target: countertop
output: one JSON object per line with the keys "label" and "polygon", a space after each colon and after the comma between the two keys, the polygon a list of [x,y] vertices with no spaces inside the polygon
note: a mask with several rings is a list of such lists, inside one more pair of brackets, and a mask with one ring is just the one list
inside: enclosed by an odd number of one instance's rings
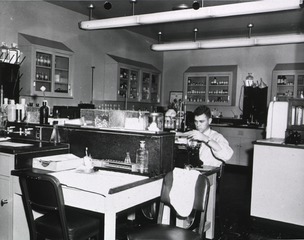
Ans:
{"label": "countertop", "polygon": [[284,139],[278,139],[272,138],[270,139],[263,139],[255,141],[254,144],[259,145],[264,145],[276,147],[291,148],[293,148],[304,149],[304,144],[286,144],[284,143]]}
{"label": "countertop", "polygon": [[55,144],[52,142],[46,142],[38,141],[27,139],[12,139],[4,140],[4,142],[2,138],[2,141],[0,141],[0,152],[11,154],[29,153],[32,152],[44,151],[56,149],[67,149],[69,148],[69,144],[65,143],[59,143]]}

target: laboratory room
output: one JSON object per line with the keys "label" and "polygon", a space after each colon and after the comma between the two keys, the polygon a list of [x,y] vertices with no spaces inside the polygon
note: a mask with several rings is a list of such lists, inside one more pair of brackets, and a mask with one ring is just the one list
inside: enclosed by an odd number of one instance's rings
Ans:
{"label": "laboratory room", "polygon": [[199,239],[228,240],[304,239],[304,160],[304,23],[303,0],[101,0],[97,1],[85,0],[25,0],[21,1],[1,0],[0,6],[0,240],[94,240],[195,240]]}

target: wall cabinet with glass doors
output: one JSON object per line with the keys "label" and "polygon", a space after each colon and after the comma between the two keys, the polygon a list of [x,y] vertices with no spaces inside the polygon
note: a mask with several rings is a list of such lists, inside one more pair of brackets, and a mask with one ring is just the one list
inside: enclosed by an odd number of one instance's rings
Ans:
{"label": "wall cabinet with glass doors", "polygon": [[105,78],[104,99],[107,100],[135,102],[158,103],[160,102],[160,89],[161,83],[160,72],[153,66],[149,64],[144,63],[109,55],[112,61],[106,64],[105,73]]}
{"label": "wall cabinet with glass doors", "polygon": [[184,99],[187,104],[194,105],[206,104],[207,105],[235,105],[235,99],[236,77],[237,66],[212,66],[208,67],[190,67],[184,74]]}
{"label": "wall cabinet with glass doors", "polygon": [[[50,44],[46,44],[39,38],[19,34],[19,45],[26,58],[20,70],[23,75],[23,81],[20,82],[21,95],[35,96],[60,97],[66,98],[67,97],[72,97],[72,62],[73,52],[64,45],[60,43],[48,40],[45,41]],[[40,90],[43,86],[45,89],[44,93]],[[35,39],[35,45],[30,41]],[[40,41],[42,45],[39,45]]]}
{"label": "wall cabinet with glass doors", "polygon": [[272,99],[276,98],[278,100],[285,101],[290,98],[304,98],[304,63],[294,63],[292,64],[277,64],[273,71],[272,90]]}

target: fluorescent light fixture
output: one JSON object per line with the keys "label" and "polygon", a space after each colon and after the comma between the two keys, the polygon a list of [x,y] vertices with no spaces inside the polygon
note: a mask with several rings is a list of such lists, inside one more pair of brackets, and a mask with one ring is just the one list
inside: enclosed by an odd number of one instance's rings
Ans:
{"label": "fluorescent light fixture", "polygon": [[138,22],[138,16],[126,16],[124,17],[112,18],[96,20],[83,21],[79,23],[79,28],[85,30],[107,29],[126,27],[140,25]]}
{"label": "fluorescent light fixture", "polygon": [[304,43],[304,34],[284,34],[286,35],[267,36],[263,36],[252,38],[233,38],[229,39],[209,40],[205,40],[193,42],[180,42],[172,43],[154,44],[150,46],[153,51],[167,51],[186,50],[209,49],[223,48],[244,47],[258,46],[269,45],[288,44],[295,43]]}
{"label": "fluorescent light fixture", "polygon": [[87,21],[83,21],[79,23],[79,28],[87,30],[101,29],[114,28],[118,28],[130,26],[136,26],[140,25],[162,23],[184,21],[204,19],[208,18],[225,17],[241,15],[253,14],[271,12],[283,11],[290,10],[299,9],[302,2],[302,0],[262,0],[258,1],[223,5],[210,7],[202,7],[197,10],[191,9],[187,9],[155,13],[121,17]]}
{"label": "fluorescent light fixture", "polygon": [[151,47],[152,50],[157,51],[173,51],[178,49],[181,50],[194,50],[199,49],[199,42],[177,42],[173,43],[153,44]]}

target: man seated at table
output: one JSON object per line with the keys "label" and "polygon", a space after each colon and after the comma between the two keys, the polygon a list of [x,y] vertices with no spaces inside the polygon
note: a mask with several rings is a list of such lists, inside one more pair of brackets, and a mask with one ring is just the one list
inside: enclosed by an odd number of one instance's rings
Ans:
{"label": "man seated at table", "polygon": [[216,131],[211,129],[210,126],[212,119],[211,111],[209,107],[202,105],[194,109],[194,118],[195,130],[192,130],[183,134],[185,136],[187,136],[190,141],[197,141],[201,143],[199,150],[199,158],[201,162],[205,165],[218,167],[223,163],[217,159],[219,159],[225,162],[229,160],[233,156],[233,151],[225,137],[221,134]]}

